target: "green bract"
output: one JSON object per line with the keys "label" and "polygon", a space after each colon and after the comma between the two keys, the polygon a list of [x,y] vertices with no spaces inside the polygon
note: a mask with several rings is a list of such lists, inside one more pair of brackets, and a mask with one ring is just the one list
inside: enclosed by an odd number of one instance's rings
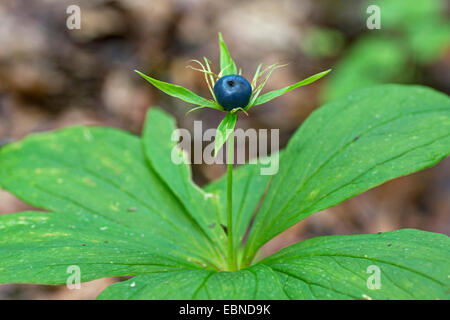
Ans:
{"label": "green bract", "polygon": [[[421,86],[383,85],[356,91],[316,110],[294,135],[281,155],[280,172],[273,177],[259,175],[259,165],[246,165],[234,170],[233,208],[234,249],[237,255],[237,271],[227,273],[227,235],[222,225],[227,226],[225,177],[201,189],[192,182],[189,165],[172,163],[169,152],[176,145],[169,138],[176,126],[170,116],[155,108],[149,111],[142,138],[115,129],[98,127],[73,127],[48,133],[38,134],[0,148],[0,186],[24,201],[47,212],[22,212],[0,216],[0,283],[66,284],[68,266],[80,266],[82,282],[112,276],[136,276],[129,280],[111,285],[98,298],[108,299],[447,299],[449,287],[449,239],[446,235],[408,229],[376,234],[320,237],[300,242],[262,260],[254,259],[262,245],[284,230],[315,212],[328,208],[384,182],[434,165],[450,153],[450,99],[445,95]],[[381,289],[370,290],[367,285],[368,268],[374,265],[381,269]],[[258,211],[247,242],[243,240],[255,210]]]}

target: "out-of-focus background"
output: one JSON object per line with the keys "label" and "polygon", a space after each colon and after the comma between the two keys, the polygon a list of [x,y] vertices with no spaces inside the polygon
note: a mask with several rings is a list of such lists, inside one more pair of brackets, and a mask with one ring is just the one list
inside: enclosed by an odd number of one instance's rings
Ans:
{"label": "out-of-focus background", "polygon": [[[250,117],[240,116],[238,126],[242,128],[280,128],[280,146],[285,145],[291,135],[312,111],[323,103],[359,87],[380,83],[412,83],[426,85],[446,93],[450,92],[450,38],[449,5],[446,0],[349,0],[345,1],[325,0],[234,0],[222,1],[200,0],[1,0],[0,5],[0,144],[20,139],[31,133],[50,130],[76,124],[115,126],[139,135],[147,108],[158,105],[176,117],[179,127],[192,129],[194,120],[202,120],[204,129],[216,127],[221,119],[222,113],[207,109],[184,116],[190,106],[158,91],[132,71],[138,69],[159,79],[182,85],[206,97],[209,93],[201,74],[185,67],[191,59],[209,58],[218,66],[217,32],[221,31],[235,60],[246,77],[252,77],[258,63],[288,62],[288,67],[277,70],[267,84],[266,90],[277,89],[329,68],[334,70],[326,78],[251,110]],[[270,253],[293,242],[319,235],[365,233],[411,227],[448,234],[450,230],[450,159],[446,159],[433,168],[389,182],[330,209],[310,217],[288,230],[266,245],[265,252]],[[0,285],[0,299],[91,299],[116,279],[110,278],[83,284],[82,290],[69,290],[63,286]],[[195,181],[202,185],[219,177],[226,169],[221,166],[194,165]],[[0,190],[0,215],[31,208],[6,192]],[[369,30],[365,22],[370,15],[365,11],[371,3],[381,7],[381,30]],[[81,30],[69,30],[66,25],[68,5],[78,5],[81,9]]]}

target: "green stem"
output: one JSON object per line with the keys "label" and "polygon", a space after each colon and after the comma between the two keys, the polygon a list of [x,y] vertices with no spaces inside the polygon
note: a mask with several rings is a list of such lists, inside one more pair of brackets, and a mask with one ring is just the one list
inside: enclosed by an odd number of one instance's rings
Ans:
{"label": "green stem", "polygon": [[233,244],[233,236],[232,213],[232,174],[234,158],[234,128],[229,137],[227,147],[227,227],[228,249],[228,263],[229,271],[233,271],[237,269],[236,268],[235,258]]}

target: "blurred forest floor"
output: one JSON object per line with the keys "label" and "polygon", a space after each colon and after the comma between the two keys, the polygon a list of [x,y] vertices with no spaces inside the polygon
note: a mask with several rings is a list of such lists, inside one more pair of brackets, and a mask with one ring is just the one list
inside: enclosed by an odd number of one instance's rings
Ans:
{"label": "blurred forest floor", "polygon": [[[247,78],[251,78],[259,62],[267,64],[278,62],[288,63],[287,67],[277,70],[267,84],[266,90],[274,90],[329,68],[335,69],[329,77],[251,110],[249,117],[240,116],[238,128],[280,128],[280,146],[285,146],[289,138],[310,113],[324,102],[359,86],[386,82],[415,83],[429,86],[446,93],[450,92],[450,31],[445,1],[417,0],[411,1],[393,0],[382,8],[382,30],[367,30],[366,23],[366,1],[304,0],[213,1],[203,0],[79,0],[3,0],[0,4],[0,145],[20,139],[31,133],[52,130],[74,124],[102,125],[120,128],[140,135],[147,108],[157,105],[176,116],[179,127],[192,130],[194,120],[202,120],[204,130],[218,126],[222,113],[211,110],[195,112],[185,116],[189,106],[157,91],[132,71],[138,69],[159,79],[182,85],[208,98],[209,94],[201,74],[185,68],[191,59],[209,58],[218,66],[217,32],[221,30],[235,60]],[[450,159],[446,159],[437,166],[412,175],[394,180],[323,212],[310,217],[288,230],[266,245],[264,249],[267,254],[300,240],[321,235],[366,233],[405,228],[415,228],[448,234],[450,229]],[[116,279],[110,278],[83,284],[83,290],[69,290],[62,286],[0,285],[0,299],[91,299]],[[193,165],[195,181],[202,185],[221,176],[226,171],[222,165]],[[0,215],[31,208],[6,192],[0,190]],[[82,26],[80,30],[67,30],[67,5],[78,4],[81,8]]]}

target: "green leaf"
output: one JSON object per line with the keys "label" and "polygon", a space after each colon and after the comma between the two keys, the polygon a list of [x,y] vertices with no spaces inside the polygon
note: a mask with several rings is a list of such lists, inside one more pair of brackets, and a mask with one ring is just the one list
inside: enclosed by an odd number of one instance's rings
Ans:
{"label": "green leaf", "polygon": [[[126,228],[132,229],[136,234],[143,235],[143,241],[147,238],[153,239],[157,248],[157,239],[168,239],[174,249],[200,264],[215,264],[210,260],[215,258],[215,249],[200,227],[191,219],[187,211],[149,166],[143,153],[140,139],[124,132],[108,128],[84,127],[73,127],[54,132],[33,135],[21,141],[4,146],[0,150],[0,184],[3,189],[9,191],[24,201],[36,207],[60,213],[62,215],[77,213],[90,215],[94,218],[99,217]],[[103,224],[95,226],[101,228]]]}
{"label": "green leaf", "polygon": [[[187,156],[177,145],[178,141],[171,138],[176,129],[174,119],[162,111],[156,108],[151,108],[148,113],[143,133],[142,141],[147,158],[157,174],[164,181],[166,186],[174,193],[177,199],[189,214],[193,221],[202,231],[208,238],[213,243],[223,250],[225,250],[225,234],[220,225],[222,223],[220,214],[217,209],[212,195],[205,192],[192,181],[190,165],[185,162]],[[216,252],[216,260],[220,260],[218,256],[220,252]]]}
{"label": "green leaf", "polygon": [[221,77],[228,75],[232,74],[236,74],[238,73],[236,65],[232,58],[226,45],[224,41],[221,33],[219,33],[220,58]]}
{"label": "green leaf", "polygon": [[[329,236],[310,239],[291,246],[260,262],[268,266],[278,274],[280,282],[284,284],[284,292],[292,299],[449,299],[450,281],[448,277],[449,272],[450,246],[449,237],[445,235],[409,229],[405,229],[386,233],[343,236]],[[372,268],[380,268],[380,289],[369,289],[367,283],[370,276],[374,275]]]}
{"label": "green leaf", "polygon": [[186,102],[194,104],[205,107],[213,108],[214,109],[221,110],[223,109],[212,101],[199,96],[191,91],[183,87],[173,84],[161,81],[150,77],[136,70],[134,71],[157,88],[165,93],[169,95],[180,99]]}
{"label": "green leaf", "polygon": [[[160,272],[137,276],[129,280],[111,285],[99,295],[99,299],[328,299],[447,299],[450,282],[448,278],[448,262],[450,258],[449,241],[448,236],[416,230],[400,230],[386,233],[345,236],[331,236],[315,238],[290,246],[250,267],[236,272],[218,272],[203,270],[191,270]],[[367,283],[374,267],[380,270],[380,289],[369,289]]]}
{"label": "green leaf", "polygon": [[218,152],[228,139],[231,134],[233,131],[237,121],[237,113],[234,113],[228,112],[221,122],[217,128],[215,139],[214,154],[216,157]]}
{"label": "green leaf", "polygon": [[450,100],[448,96],[425,87],[396,85],[383,85],[355,91],[347,96],[327,104],[315,111],[304,123],[291,139],[280,160],[281,165],[278,173],[273,179],[255,219],[247,245],[247,263],[251,260],[258,249],[266,242],[284,230],[315,212],[326,209],[391,179],[412,173],[436,164],[450,153]]}
{"label": "green leaf", "polygon": [[294,89],[314,82],[321,78],[330,72],[332,72],[330,68],[329,70],[327,70],[309,77],[299,82],[289,86],[277,90],[271,91],[262,95],[258,97],[252,106],[254,106],[262,104],[272,100]]}
{"label": "green leaf", "polygon": [[125,227],[102,217],[82,212],[73,213],[47,212],[23,212],[14,214],[0,215],[0,283],[65,284],[71,273],[68,267],[73,266],[79,267],[82,282],[110,276],[120,276],[135,275],[158,271],[178,270],[182,268],[193,268],[198,266],[195,262],[187,260],[188,255],[171,241]]}
{"label": "green leaf", "polygon": [[157,272],[146,275],[138,276],[126,281],[111,285],[99,295],[98,299],[159,299],[181,300],[190,299],[198,299],[203,300],[207,299],[220,300],[259,299],[263,300],[272,299],[285,299],[288,297],[282,292],[282,287],[274,271],[263,265],[255,265],[250,268],[234,272],[218,272],[202,270],[185,270],[177,272]]}

